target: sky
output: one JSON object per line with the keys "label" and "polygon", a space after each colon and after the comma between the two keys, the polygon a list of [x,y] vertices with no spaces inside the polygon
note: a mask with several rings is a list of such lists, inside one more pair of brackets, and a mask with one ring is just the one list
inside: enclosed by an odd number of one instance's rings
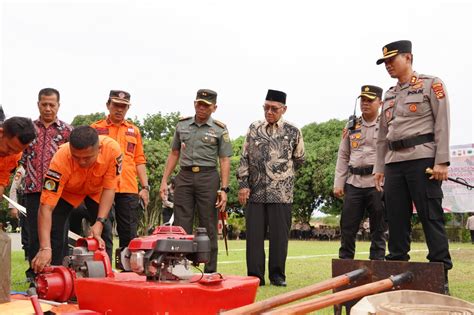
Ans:
{"label": "sky", "polygon": [[41,1],[1,0],[0,101],[7,116],[28,116],[37,119],[38,111],[36,106],[38,90],[45,87],[56,87],[61,93],[60,119],[70,123],[76,115],[104,111],[110,89],[121,89],[131,93],[130,117],[179,111],[183,116],[194,115],[193,101],[199,88],[214,89],[218,94],[218,108],[213,117],[227,124],[232,139],[244,135],[250,123],[264,117],[262,107],[268,89],[282,90],[288,94],[285,118],[300,127],[313,122],[319,123],[334,118],[346,120],[353,110],[354,103],[362,85],[371,84],[381,86],[386,90],[397,83],[387,75],[383,65],[374,64],[382,54],[382,47],[392,41],[408,39],[413,42],[414,68],[417,72],[440,77],[444,81],[451,104],[451,144],[474,143],[473,121],[472,70],[473,4],[469,0],[393,1],[249,1],[202,1],[198,0],[168,1],[66,1]]}

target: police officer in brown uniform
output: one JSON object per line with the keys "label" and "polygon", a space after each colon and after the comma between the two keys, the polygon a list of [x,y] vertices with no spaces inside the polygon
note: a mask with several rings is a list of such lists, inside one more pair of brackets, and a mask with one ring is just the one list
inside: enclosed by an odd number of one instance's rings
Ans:
{"label": "police officer in brown uniform", "polygon": [[[410,248],[411,217],[414,203],[424,231],[429,252],[427,258],[430,262],[442,262],[445,268],[446,280],[446,292],[448,292],[447,279],[447,270],[453,268],[448,246],[448,241],[444,225],[443,209],[441,204],[443,196],[441,186],[442,180],[447,180],[449,161],[449,102],[444,83],[437,77],[416,73],[412,68],[412,45],[410,41],[403,40],[388,44],[383,47],[383,57],[378,60],[377,64],[385,63],[385,68],[391,77],[398,80],[397,84],[386,92],[381,115],[377,147],[377,159],[375,167],[375,183],[378,190],[382,190],[381,184],[385,176],[384,191],[385,203],[389,228],[388,254],[385,259],[408,261]],[[433,175],[429,176],[424,172],[428,167],[433,168]]]}
{"label": "police officer in brown uniform", "polygon": [[369,259],[374,260],[384,260],[386,246],[384,234],[385,226],[383,216],[383,208],[381,192],[376,190],[373,179],[373,169],[376,153],[376,142],[378,130],[378,113],[383,92],[382,88],[371,85],[364,85],[361,89],[360,99],[361,117],[355,118],[355,121],[349,121],[350,126],[344,129],[342,138],[339,148],[334,181],[334,195],[339,198],[344,197],[344,204],[341,215],[341,246],[339,250],[339,259],[354,259],[356,236],[360,223],[363,218],[365,210],[369,211],[371,243]]}
{"label": "police officer in brown uniform", "polygon": [[[160,188],[160,193],[162,200],[166,200],[168,188],[167,182],[179,159],[180,165],[180,171],[175,180],[174,207],[174,225],[181,226],[190,234],[192,233],[195,209],[197,211],[200,227],[206,227],[211,243],[211,255],[210,262],[205,265],[205,273],[217,272],[217,209],[225,211],[229,186],[230,158],[232,151],[229,135],[225,124],[211,117],[217,108],[216,102],[218,93],[207,89],[200,89],[197,94],[194,104],[196,116],[183,118],[178,122],[174,136],[171,151],[167,160]],[[221,174],[221,180],[216,169],[218,157]]]}

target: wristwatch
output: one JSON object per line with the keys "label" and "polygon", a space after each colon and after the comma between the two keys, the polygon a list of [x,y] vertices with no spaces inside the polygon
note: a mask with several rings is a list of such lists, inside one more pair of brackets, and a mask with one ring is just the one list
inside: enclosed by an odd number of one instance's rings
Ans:
{"label": "wristwatch", "polygon": [[148,191],[150,191],[150,186],[148,185],[144,185],[146,186],[142,186],[142,191],[144,189]]}
{"label": "wristwatch", "polygon": [[230,188],[228,187],[221,187],[220,190],[225,192],[226,194],[230,192]]}
{"label": "wristwatch", "polygon": [[96,222],[100,222],[102,225],[106,225],[105,224],[107,220],[106,218],[98,217],[96,218]]}

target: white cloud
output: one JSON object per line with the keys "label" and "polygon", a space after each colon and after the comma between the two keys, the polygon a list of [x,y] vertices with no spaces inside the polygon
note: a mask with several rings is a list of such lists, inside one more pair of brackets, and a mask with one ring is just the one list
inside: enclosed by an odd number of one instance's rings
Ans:
{"label": "white cloud", "polygon": [[355,98],[362,84],[380,85],[386,89],[395,83],[386,73],[384,67],[374,65],[384,44],[399,39],[412,39],[415,59],[414,67],[417,72],[439,76],[446,84],[451,102],[452,144],[474,143],[472,94],[472,4],[468,1],[335,1],[322,3],[314,1],[166,1],[38,1],[34,2],[4,1],[2,7],[2,59],[0,99],[8,115],[37,116],[35,103],[38,91],[45,86],[57,87],[62,95],[60,118],[70,122],[75,115],[105,110],[105,103],[110,89],[123,89],[131,92],[133,105],[128,114],[143,117],[148,113],[179,111],[184,115],[193,115],[193,101],[197,88],[210,88],[219,92],[216,117],[228,125],[232,137],[243,135],[251,121],[263,118],[261,106],[268,88],[280,89],[288,93],[288,111],[285,118],[301,126],[314,121],[320,122],[333,118],[345,119],[351,113]]}

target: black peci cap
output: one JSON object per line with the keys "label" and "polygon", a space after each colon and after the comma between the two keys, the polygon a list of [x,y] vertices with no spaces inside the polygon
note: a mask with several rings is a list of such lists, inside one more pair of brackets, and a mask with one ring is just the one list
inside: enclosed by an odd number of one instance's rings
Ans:
{"label": "black peci cap", "polygon": [[282,92],[283,91],[273,90],[269,89],[265,100],[279,102],[286,105],[286,93]]}

